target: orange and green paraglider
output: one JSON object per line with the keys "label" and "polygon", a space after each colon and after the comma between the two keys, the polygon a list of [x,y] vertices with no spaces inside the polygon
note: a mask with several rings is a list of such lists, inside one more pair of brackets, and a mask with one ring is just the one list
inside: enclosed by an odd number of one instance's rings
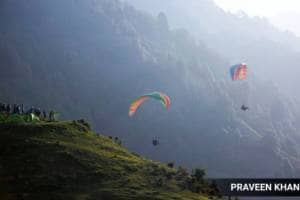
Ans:
{"label": "orange and green paraglider", "polygon": [[170,99],[166,94],[159,92],[154,92],[152,93],[146,94],[139,97],[131,103],[129,110],[129,115],[130,117],[134,115],[138,108],[146,101],[150,98],[157,100],[158,100],[167,108],[169,108],[170,104]]}

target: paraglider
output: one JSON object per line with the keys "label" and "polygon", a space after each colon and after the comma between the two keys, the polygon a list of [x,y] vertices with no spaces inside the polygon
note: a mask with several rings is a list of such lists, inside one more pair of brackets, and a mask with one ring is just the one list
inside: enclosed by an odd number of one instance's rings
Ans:
{"label": "paraglider", "polygon": [[[239,64],[238,64],[231,66],[230,70],[230,74],[232,81],[245,80],[247,77],[247,73],[248,69],[247,68],[247,64],[245,63],[241,63]],[[248,107],[243,104],[241,107],[241,110],[245,111],[249,110],[249,107]]]}
{"label": "paraglider", "polygon": [[244,105],[242,105],[241,108],[241,110],[245,111],[249,110],[249,107],[248,107]]}
{"label": "paraglider", "polygon": [[239,64],[234,65],[230,68],[230,72],[231,78],[233,81],[240,80],[245,80],[247,76],[247,64],[245,63],[241,63]]}
{"label": "paraglider", "polygon": [[150,98],[157,100],[158,100],[168,109],[170,106],[170,99],[166,94],[159,92],[151,92],[153,93],[146,94],[139,97],[131,103],[129,110],[129,115],[130,117],[134,115],[137,110],[144,102]]}
{"label": "paraglider", "polygon": [[153,139],[152,142],[153,147],[154,146],[158,146],[159,144],[159,140],[157,139]]}

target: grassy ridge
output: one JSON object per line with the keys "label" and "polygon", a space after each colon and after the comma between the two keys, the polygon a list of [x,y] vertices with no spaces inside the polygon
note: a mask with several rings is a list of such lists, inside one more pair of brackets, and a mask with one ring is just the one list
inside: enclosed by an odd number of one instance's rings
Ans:
{"label": "grassy ridge", "polygon": [[184,188],[185,178],[176,169],[170,168],[165,165],[145,159],[137,155],[130,152],[107,137],[98,135],[91,131],[87,125],[81,122],[74,121],[72,122],[41,122],[33,124],[28,123],[14,124],[0,124],[0,199],[103,199],[107,200],[112,199],[196,199],[206,199],[205,195],[195,194]]}

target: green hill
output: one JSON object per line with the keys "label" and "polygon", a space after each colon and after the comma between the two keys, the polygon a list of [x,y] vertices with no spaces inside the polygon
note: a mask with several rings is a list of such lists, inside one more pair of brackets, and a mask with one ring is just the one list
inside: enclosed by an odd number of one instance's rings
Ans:
{"label": "green hill", "polygon": [[130,152],[112,139],[106,136],[98,135],[90,130],[89,125],[83,121],[72,121],[68,122],[49,122],[27,123],[0,123],[0,199],[98,199],[140,199],[207,199],[209,195],[206,195],[214,191],[205,183],[195,188],[200,194],[191,192],[195,180],[182,169],[170,168],[166,165],[143,158],[136,154]]}

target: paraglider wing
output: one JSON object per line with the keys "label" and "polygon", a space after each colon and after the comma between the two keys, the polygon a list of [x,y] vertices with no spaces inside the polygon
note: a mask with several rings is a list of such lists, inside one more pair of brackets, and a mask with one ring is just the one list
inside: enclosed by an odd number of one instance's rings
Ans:
{"label": "paraglider wing", "polygon": [[163,101],[166,108],[169,108],[170,106],[170,102],[171,104],[170,98],[166,95],[162,93],[161,94],[162,96],[164,101]]}
{"label": "paraglider wing", "polygon": [[247,75],[247,65],[244,63],[239,64],[235,65],[230,68],[230,74],[233,81],[239,80],[243,80],[246,79]]}
{"label": "paraglider wing", "polygon": [[139,97],[134,101],[131,104],[129,110],[129,115],[130,117],[134,115],[137,110],[144,102],[150,98],[152,98],[158,100],[167,108],[169,108],[170,104],[170,99],[167,95],[160,92],[153,92]]}
{"label": "paraglider wing", "polygon": [[141,97],[140,97],[133,102],[130,106],[129,111],[129,116],[133,116],[138,108],[139,108],[139,106],[145,102],[149,97],[143,96]]}

